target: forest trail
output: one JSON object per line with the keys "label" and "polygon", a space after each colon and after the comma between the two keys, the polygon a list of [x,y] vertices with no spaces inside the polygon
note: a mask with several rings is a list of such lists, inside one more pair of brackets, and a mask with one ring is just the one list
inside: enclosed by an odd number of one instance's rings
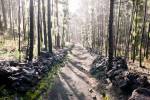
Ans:
{"label": "forest trail", "polygon": [[65,65],[66,66],[61,69],[59,76],[57,80],[54,88],[50,94],[49,96],[49,100],[101,100],[101,95],[96,91],[94,89],[98,84],[99,83],[95,80],[97,79],[92,78],[88,73],[90,69],[90,65],[91,65],[95,57],[90,55],[90,53],[88,53],[86,49],[79,45],[75,45],[75,46],[72,51],[68,54],[68,60]]}

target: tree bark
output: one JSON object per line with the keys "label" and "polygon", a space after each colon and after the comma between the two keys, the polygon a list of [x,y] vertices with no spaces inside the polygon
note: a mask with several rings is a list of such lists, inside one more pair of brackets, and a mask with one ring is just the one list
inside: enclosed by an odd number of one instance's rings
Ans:
{"label": "tree bark", "polygon": [[34,19],[33,21],[34,15],[34,11],[33,0],[30,0],[30,33],[29,37],[30,41],[29,46],[29,61],[32,61],[33,57],[33,53],[34,41]]}
{"label": "tree bark", "polygon": [[39,46],[37,46],[38,50],[38,56],[40,56],[40,43],[41,45],[40,41],[41,43],[40,37],[40,33],[41,35],[40,30],[40,26],[41,28],[40,21],[40,0],[38,0],[38,24],[37,22],[38,26],[37,24],[38,34],[38,41],[37,39],[38,43],[37,45]]}
{"label": "tree bark", "polygon": [[21,25],[20,12],[21,12],[20,9],[20,0],[19,1],[19,5],[18,18],[18,32],[19,42],[18,40],[19,44],[18,46],[19,56],[19,61],[21,61],[21,34],[20,23]]}
{"label": "tree bark", "polygon": [[48,41],[49,53],[53,54],[52,53],[52,42],[51,29],[52,26],[51,21],[51,0],[48,0],[48,11],[47,9],[48,13],[48,17],[47,15],[48,19]]}
{"label": "tree bark", "polygon": [[114,0],[110,0],[110,9],[109,22],[109,64],[108,69],[109,71],[112,67],[113,63],[113,54],[114,50],[113,43],[113,18],[114,18],[113,14],[114,10],[113,12],[114,6]]}
{"label": "tree bark", "polygon": [[117,22],[118,20],[117,27],[117,31],[115,44],[115,56],[117,56],[117,51],[118,45],[117,47],[118,44],[118,39],[119,41],[118,36],[119,38],[118,34],[119,36],[120,24],[120,18],[121,10],[120,12],[121,6],[121,0],[119,2],[119,9],[118,18]]}
{"label": "tree bark", "polygon": [[2,11],[3,15],[4,23],[4,29],[7,29],[7,22],[6,11],[5,4],[4,0],[1,0]]}
{"label": "tree bark", "polygon": [[142,33],[140,47],[140,62],[139,66],[142,67],[142,47],[144,35],[146,22],[147,8],[147,0],[145,0],[145,4],[144,15],[143,22]]}
{"label": "tree bark", "polygon": [[149,49],[150,41],[150,22],[149,24],[149,28],[147,34],[147,41],[146,54],[146,59],[150,58],[149,57],[149,51],[150,47]]}
{"label": "tree bark", "polygon": [[44,7],[45,3],[44,1],[46,0],[42,0],[42,4],[43,16],[43,23],[44,35],[44,40],[45,50],[47,50],[47,32],[46,25],[46,21],[45,16],[46,18],[45,13],[45,5]]}

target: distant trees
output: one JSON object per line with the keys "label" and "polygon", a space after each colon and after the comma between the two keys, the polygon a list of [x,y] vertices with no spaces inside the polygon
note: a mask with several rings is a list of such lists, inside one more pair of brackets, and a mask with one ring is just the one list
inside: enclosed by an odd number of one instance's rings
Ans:
{"label": "distant trees", "polygon": [[[68,0],[61,0],[60,2],[57,0],[7,0],[0,0],[0,6],[1,4],[0,11],[0,31],[6,31],[7,35],[11,35],[15,42],[17,39],[18,43],[17,46],[19,54],[19,58],[21,61],[21,54],[23,58],[24,56],[24,51],[26,47],[26,53],[25,55],[27,60],[32,61],[33,57],[37,55],[39,57],[42,50],[47,51],[52,54],[53,45],[55,43],[55,44],[57,48],[55,49],[63,48],[65,45],[66,38],[65,38],[68,31],[67,28],[68,28],[69,12]],[[63,7],[63,9],[57,9],[59,8],[58,6],[60,3]],[[53,40],[57,41],[55,42],[53,43]],[[53,39],[53,37],[57,38]],[[63,15],[63,16],[60,15],[64,14]]]}
{"label": "distant trees", "polygon": [[[102,55],[109,56],[110,67],[111,69],[111,64],[113,57],[118,56],[124,56],[128,60],[132,60],[133,62],[138,61],[140,66],[144,65],[142,62],[149,59],[150,52],[149,47],[150,49],[150,21],[149,17],[150,5],[149,7],[150,1],[146,0],[96,0],[93,2],[89,0],[85,0],[81,1],[83,5],[81,5],[82,7],[73,14],[69,10],[69,4],[68,0],[7,0],[0,0],[0,31],[4,31],[13,37],[14,41],[18,41],[17,48],[18,46],[18,52],[22,54],[22,51],[25,45],[27,45],[27,58],[31,61],[33,56],[40,56],[40,52],[43,50],[47,51],[50,53],[52,53],[53,46],[55,45],[55,49],[64,48],[66,40],[69,41],[76,38],[77,42],[83,43],[86,48],[90,48],[91,51],[98,53]],[[110,10],[108,5],[110,4]]]}
{"label": "distant trees", "polygon": [[69,29],[68,31],[69,25],[69,6],[68,2],[69,4],[68,0],[64,0],[63,3],[63,12],[62,25],[62,33],[61,46],[63,49],[65,46],[65,41],[68,41],[69,39]]}
{"label": "distant trees", "polygon": [[116,30],[115,43],[114,42],[115,46],[115,51],[114,49],[115,53],[114,51],[115,55],[116,56],[117,56],[117,52],[118,48],[117,49],[118,45],[117,47],[119,38],[119,34],[120,30],[119,32],[120,28],[120,21],[121,7],[121,0],[119,0],[119,4],[118,7],[119,5],[118,10],[118,15],[117,18],[118,16],[117,20],[118,21],[117,24],[116,28],[117,26]]}
{"label": "distant trees", "polygon": [[[88,10],[82,10],[78,12],[83,14],[82,18],[81,16],[76,20],[80,20],[80,23],[84,23],[81,25],[79,25],[79,22],[74,23],[75,24],[77,23],[78,27],[76,28],[81,29],[77,32],[81,31],[81,35],[84,46],[88,48],[92,48],[90,50],[96,53],[100,53],[102,55],[108,56],[109,53],[109,62],[111,62],[110,60],[114,58],[112,57],[119,56],[123,56],[128,60],[132,60],[133,62],[138,61],[141,67],[145,64],[141,64],[146,60],[149,60],[150,36],[149,32],[150,32],[150,22],[149,16],[150,6],[148,5],[150,1],[146,0],[128,0],[130,1],[122,0],[104,0],[106,1],[100,0],[95,0],[95,2],[86,1],[85,5],[83,5],[83,9],[84,7]],[[108,5],[110,2],[110,9],[108,9]],[[113,6],[112,8],[112,4],[113,2]],[[109,14],[110,11],[110,16]]]}

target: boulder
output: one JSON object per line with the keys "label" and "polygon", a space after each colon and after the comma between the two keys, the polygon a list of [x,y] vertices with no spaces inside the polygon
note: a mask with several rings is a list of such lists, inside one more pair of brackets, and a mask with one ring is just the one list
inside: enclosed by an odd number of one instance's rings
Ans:
{"label": "boulder", "polygon": [[134,90],[132,94],[132,96],[127,100],[150,100],[150,89],[143,88],[139,88],[135,90]]}

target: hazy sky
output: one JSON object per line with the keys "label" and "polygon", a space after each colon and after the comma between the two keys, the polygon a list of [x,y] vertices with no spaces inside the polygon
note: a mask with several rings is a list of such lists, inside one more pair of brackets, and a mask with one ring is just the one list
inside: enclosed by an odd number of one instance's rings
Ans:
{"label": "hazy sky", "polygon": [[69,0],[69,8],[71,13],[75,13],[78,8],[79,10],[80,5],[81,1],[80,3],[81,0]]}

